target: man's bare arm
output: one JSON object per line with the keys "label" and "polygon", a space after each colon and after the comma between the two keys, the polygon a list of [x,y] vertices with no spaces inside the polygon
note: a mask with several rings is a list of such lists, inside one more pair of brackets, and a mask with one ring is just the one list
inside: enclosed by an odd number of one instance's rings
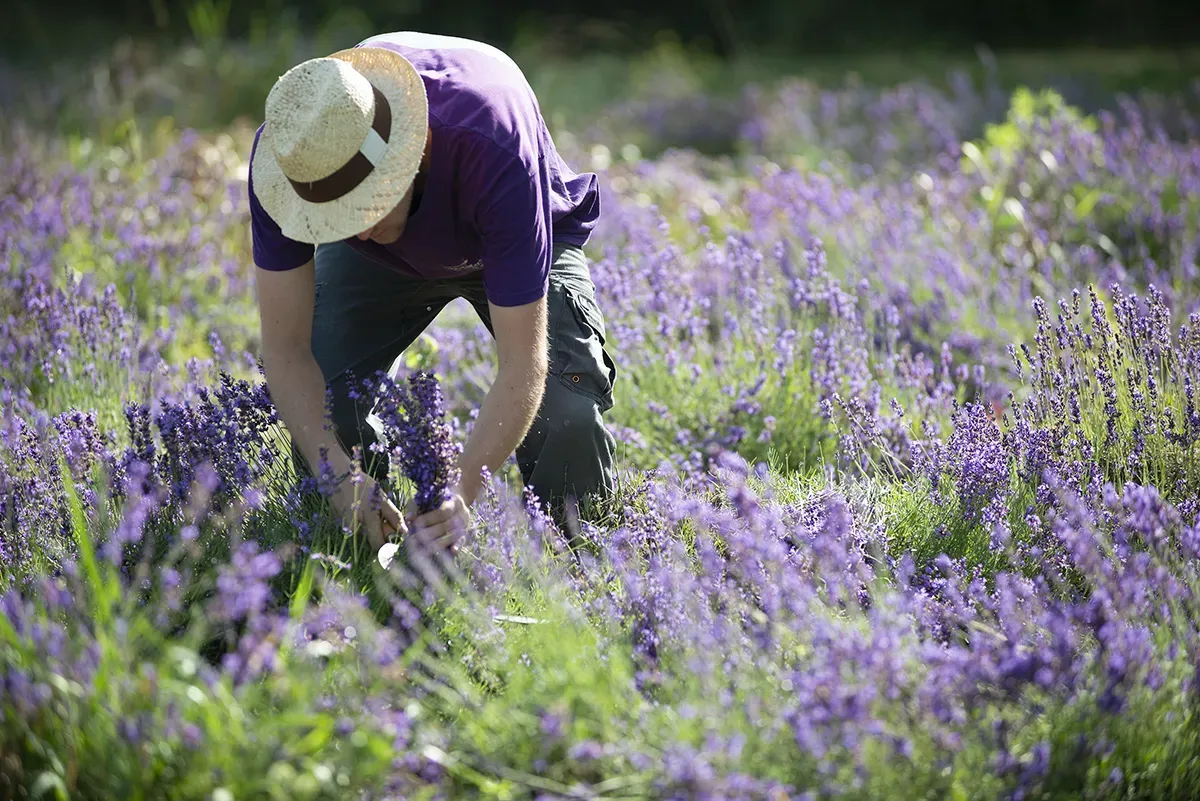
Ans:
{"label": "man's bare arm", "polygon": [[257,269],[256,288],[260,315],[264,367],[273,400],[289,432],[312,469],[316,472],[322,447],[336,475],[341,475],[350,468],[350,459],[331,430],[326,430],[325,409],[325,382],[311,349],[311,338],[314,292],[314,264],[312,260],[299,268],[280,272]]}
{"label": "man's bare arm", "polygon": [[549,364],[547,340],[547,299],[543,297],[534,302],[516,307],[489,306],[498,349],[498,370],[496,378],[484,401],[461,459],[462,474],[460,493],[467,504],[472,505],[481,487],[480,470],[485,465],[492,474],[510,457],[529,431],[541,404]]}

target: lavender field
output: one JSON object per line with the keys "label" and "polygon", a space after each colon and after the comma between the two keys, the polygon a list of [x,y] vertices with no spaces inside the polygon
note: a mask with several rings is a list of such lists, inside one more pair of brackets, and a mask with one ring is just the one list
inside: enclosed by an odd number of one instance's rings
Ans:
{"label": "lavender field", "polygon": [[[1009,92],[963,76],[885,86],[786,79],[719,96],[692,90],[628,98],[555,126],[556,143],[573,166],[601,174],[604,217],[587,251],[619,376],[608,422],[619,443],[620,491],[611,503],[561,522],[539,511],[511,471],[494,477],[463,550],[421,580],[375,561],[362,538],[336,525],[323,479],[298,481],[259,364],[245,169],[256,118],[219,129],[186,128],[172,112],[184,76],[134,63],[29,93],[6,82],[0,143],[0,799],[248,799],[1195,799],[1200,785],[1200,85],[1176,95],[1118,95],[1090,111],[1041,86]],[[492,339],[474,316],[452,305],[406,358],[403,373],[435,375],[441,395],[422,410],[461,442],[495,372]],[[397,471],[397,498],[423,490]]]}

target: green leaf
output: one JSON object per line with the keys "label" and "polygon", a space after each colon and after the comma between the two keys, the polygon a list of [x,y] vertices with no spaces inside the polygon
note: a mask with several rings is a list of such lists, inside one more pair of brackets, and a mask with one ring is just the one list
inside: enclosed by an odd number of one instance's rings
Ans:
{"label": "green leaf", "polygon": [[309,559],[300,577],[289,607],[289,613],[292,620],[300,620],[306,610],[311,594],[314,582],[315,568],[315,563]]}
{"label": "green leaf", "polygon": [[64,677],[57,673],[51,672],[47,679],[50,684],[65,695],[81,698],[85,696],[85,690],[77,681],[71,680]]}
{"label": "green leaf", "polygon": [[1008,156],[1021,145],[1021,134],[1018,128],[1010,122],[1002,124],[989,124],[985,130],[985,139],[989,146],[989,150],[998,149]]}
{"label": "green leaf", "polygon": [[987,168],[985,159],[981,150],[974,142],[967,141],[962,143],[961,148],[964,155],[974,166],[980,173],[987,174]]}
{"label": "green leaf", "polygon": [[1167,182],[1163,190],[1160,200],[1160,204],[1164,213],[1169,214],[1175,214],[1180,210],[1182,203],[1182,198],[1178,188],[1178,183],[1177,179],[1172,179]]}
{"label": "green leaf", "polygon": [[1096,189],[1090,189],[1076,205],[1074,211],[1077,218],[1086,218],[1092,211],[1101,196],[1100,190]]}
{"label": "green leaf", "polygon": [[1121,253],[1115,244],[1107,235],[1102,234],[1097,238],[1097,243],[1099,247],[1115,259],[1121,259]]}
{"label": "green leaf", "polygon": [[[33,801],[45,797],[52,797],[63,801],[67,801],[68,797],[67,789],[61,776],[48,771],[43,771],[32,784],[29,798]],[[48,795],[53,792],[52,796]]]}
{"label": "green leaf", "polygon": [[332,736],[333,724],[329,718],[320,718],[313,729],[296,744],[297,752],[303,754],[316,754],[328,743]]}
{"label": "green leaf", "polygon": [[1003,202],[1003,208],[1006,214],[1018,223],[1024,223],[1025,219],[1025,211],[1020,201],[1012,197],[1006,197]]}
{"label": "green leaf", "polygon": [[1021,86],[1014,91],[1011,102],[1010,118],[1019,121],[1028,121],[1032,119],[1035,113],[1035,101],[1032,93],[1026,86]]}
{"label": "green leaf", "polygon": [[15,646],[20,643],[22,638],[20,638],[6,615],[0,615],[0,640],[4,640]]}
{"label": "green leaf", "polygon": [[98,621],[102,623],[108,622],[111,612],[107,583],[98,563],[86,522],[82,506],[70,471],[60,460],[59,468],[70,512],[72,531],[78,545],[81,562],[90,587],[95,596],[94,610]]}

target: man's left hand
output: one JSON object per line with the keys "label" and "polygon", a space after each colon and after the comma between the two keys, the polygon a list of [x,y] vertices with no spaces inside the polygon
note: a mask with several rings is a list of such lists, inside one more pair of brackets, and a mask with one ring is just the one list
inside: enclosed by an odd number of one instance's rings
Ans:
{"label": "man's left hand", "polygon": [[456,551],[460,542],[467,532],[469,507],[460,493],[456,491],[451,494],[450,498],[437,507],[423,514],[415,516],[416,512],[415,504],[411,502],[406,512],[410,532],[408,537],[415,542],[419,549],[429,552],[441,550]]}

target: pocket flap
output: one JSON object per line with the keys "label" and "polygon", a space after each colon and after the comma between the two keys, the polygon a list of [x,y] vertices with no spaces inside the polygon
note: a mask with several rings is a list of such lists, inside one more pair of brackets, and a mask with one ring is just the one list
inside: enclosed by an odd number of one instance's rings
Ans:
{"label": "pocket flap", "polygon": [[577,317],[597,335],[602,345],[606,343],[606,332],[601,312],[591,292],[584,292],[568,284],[564,287],[568,302]]}

